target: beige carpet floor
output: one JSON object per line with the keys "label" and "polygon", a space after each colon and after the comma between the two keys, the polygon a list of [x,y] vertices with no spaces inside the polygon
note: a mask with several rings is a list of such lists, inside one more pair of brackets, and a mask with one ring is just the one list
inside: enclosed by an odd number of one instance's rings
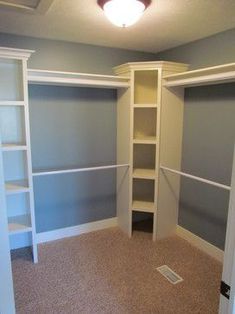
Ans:
{"label": "beige carpet floor", "polygon": [[[39,246],[39,264],[35,265],[31,262],[31,257],[28,249],[23,249],[13,252],[13,272],[15,289],[17,313],[22,314],[93,314],[97,313],[128,314],[179,314],[191,314],[198,313],[203,314],[218,313],[219,289],[221,274],[221,264],[216,261],[176,236],[153,243],[149,234],[138,231],[134,233],[132,239],[128,239],[117,227],[45,244]],[[185,280],[177,285],[170,284],[155,268],[166,263]]]}

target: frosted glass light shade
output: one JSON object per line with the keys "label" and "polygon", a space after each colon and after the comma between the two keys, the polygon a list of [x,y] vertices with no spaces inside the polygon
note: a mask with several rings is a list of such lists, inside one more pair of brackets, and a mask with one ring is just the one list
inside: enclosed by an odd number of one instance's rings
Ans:
{"label": "frosted glass light shade", "polygon": [[110,21],[110,22],[119,27],[125,27],[130,26],[137,22],[139,20],[150,1],[134,0],[108,0],[110,1],[105,1],[101,4],[102,8],[104,11],[106,16]]}

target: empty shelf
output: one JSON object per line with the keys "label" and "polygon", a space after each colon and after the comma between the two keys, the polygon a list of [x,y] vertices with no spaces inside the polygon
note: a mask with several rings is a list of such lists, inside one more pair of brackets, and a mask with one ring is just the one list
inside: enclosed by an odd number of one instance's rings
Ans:
{"label": "empty shelf", "polygon": [[23,101],[0,101],[0,106],[24,106],[25,104],[25,102]]}
{"label": "empty shelf", "polygon": [[5,151],[16,151],[27,150],[27,146],[25,145],[19,144],[21,145],[15,144],[3,144],[2,146],[2,150]]}
{"label": "empty shelf", "polygon": [[147,137],[135,138],[134,137],[133,143],[136,144],[156,144],[156,137],[152,136],[145,136]]}
{"label": "empty shelf", "polygon": [[20,181],[10,181],[5,183],[6,194],[13,194],[24,193],[29,191],[29,189],[27,181],[22,180]]}
{"label": "empty shelf", "polygon": [[134,104],[134,108],[157,108],[157,104],[155,103],[151,103],[153,104]]}
{"label": "empty shelf", "polygon": [[133,170],[133,178],[148,179],[154,179],[156,178],[155,169],[140,169],[138,168]]}
{"label": "empty shelf", "polygon": [[16,234],[21,233],[28,232],[32,231],[30,215],[26,214],[28,215],[23,215],[11,217],[8,218],[8,228],[9,234]]}
{"label": "empty shelf", "polygon": [[132,211],[136,211],[145,212],[154,213],[155,211],[155,209],[154,202],[140,201],[133,201],[132,207]]}

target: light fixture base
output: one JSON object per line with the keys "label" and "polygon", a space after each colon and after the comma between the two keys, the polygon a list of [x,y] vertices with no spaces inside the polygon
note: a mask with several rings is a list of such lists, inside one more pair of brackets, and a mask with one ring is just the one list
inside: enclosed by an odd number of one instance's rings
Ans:
{"label": "light fixture base", "polygon": [[151,4],[151,0],[97,0],[98,5],[100,6],[105,13],[106,17],[110,20],[110,22],[119,27],[125,27],[130,26],[137,22],[140,18],[147,7]]}

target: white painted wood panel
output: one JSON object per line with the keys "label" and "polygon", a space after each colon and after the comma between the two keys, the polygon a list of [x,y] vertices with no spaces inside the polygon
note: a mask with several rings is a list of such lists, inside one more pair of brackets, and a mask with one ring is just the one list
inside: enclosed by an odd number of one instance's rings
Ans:
{"label": "white painted wood panel", "polygon": [[28,69],[28,80],[29,84],[51,85],[60,86],[77,86],[103,88],[129,88],[129,79],[125,77],[112,76],[106,75],[91,74],[83,73],[65,72],[44,70]]}
{"label": "white painted wood panel", "polygon": [[176,86],[185,87],[199,86],[203,85],[218,84],[233,82],[235,81],[235,63],[226,64],[222,65],[199,69],[197,70],[189,71],[177,74],[169,75],[164,75],[164,82],[165,80],[164,86],[169,87],[178,87]]}
{"label": "white painted wood panel", "polygon": [[0,270],[1,277],[0,284],[0,313],[4,313],[15,314],[15,307],[13,285],[12,271],[11,267],[10,250],[8,232],[7,209],[5,195],[4,178],[2,156],[2,152],[0,147],[0,218],[1,216],[0,223],[0,257],[1,255]]}

